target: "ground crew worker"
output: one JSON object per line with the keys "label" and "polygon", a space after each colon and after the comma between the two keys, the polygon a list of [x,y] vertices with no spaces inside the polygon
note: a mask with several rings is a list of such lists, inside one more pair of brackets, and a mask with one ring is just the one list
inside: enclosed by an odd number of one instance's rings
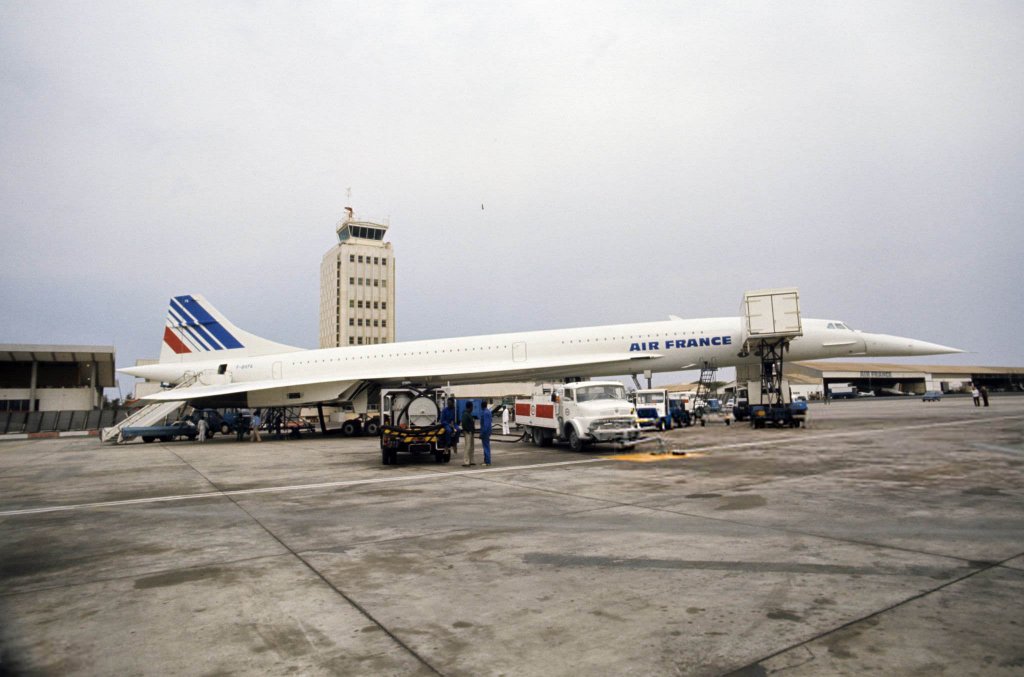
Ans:
{"label": "ground crew worker", "polygon": [[480,436],[483,450],[484,466],[491,466],[491,457],[490,440],[492,429],[492,414],[488,402],[485,402],[480,413]]}
{"label": "ground crew worker", "polygon": [[262,440],[259,430],[259,428],[261,421],[258,413],[254,412],[252,416],[250,432],[251,431],[250,441],[255,442],[261,442]]}
{"label": "ground crew worker", "polygon": [[475,421],[472,414],[473,405],[472,401],[467,401],[463,412],[461,421],[462,425],[462,431],[467,440],[466,455],[466,459],[462,466],[466,467],[475,465],[474,458],[474,443]]}
{"label": "ground crew worker", "polygon": [[209,425],[205,417],[201,417],[197,423],[198,435],[198,440],[200,443],[205,442],[207,435]]}
{"label": "ground crew worker", "polygon": [[455,402],[454,398],[448,398],[445,408],[441,412],[440,422],[444,429],[445,450],[450,453],[457,453],[458,429],[456,422]]}
{"label": "ground crew worker", "polygon": [[509,406],[505,405],[502,412],[502,434],[506,435],[510,435],[510,413]]}

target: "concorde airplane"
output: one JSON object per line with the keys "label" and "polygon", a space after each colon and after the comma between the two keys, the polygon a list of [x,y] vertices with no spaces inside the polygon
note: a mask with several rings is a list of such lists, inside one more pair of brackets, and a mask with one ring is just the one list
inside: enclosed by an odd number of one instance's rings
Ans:
{"label": "concorde airplane", "polygon": [[[366,383],[440,385],[524,380],[535,381],[695,369],[707,361],[723,367],[752,363],[757,360],[742,349],[746,339],[743,317],[684,319],[673,317],[663,321],[306,350],[269,341],[239,329],[199,294],[172,297],[166,318],[159,363],[118,370],[123,373],[155,381],[184,385],[148,396],[146,400],[199,402],[207,406],[293,406],[351,399]],[[958,349],[918,340],[852,330],[843,321],[802,319],[802,335],[791,341],[787,360],[862,357],[892,357],[958,353]]]}

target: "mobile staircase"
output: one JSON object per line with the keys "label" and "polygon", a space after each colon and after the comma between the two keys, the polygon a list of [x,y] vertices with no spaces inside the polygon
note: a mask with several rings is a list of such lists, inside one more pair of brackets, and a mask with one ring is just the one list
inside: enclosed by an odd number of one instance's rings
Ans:
{"label": "mobile staircase", "polygon": [[[169,401],[157,402],[144,406],[114,426],[103,428],[101,432],[101,438],[102,442],[120,441],[122,431],[128,427],[137,427],[153,425],[161,422],[172,414],[176,414],[187,402],[183,401]],[[195,383],[198,378],[198,373],[186,377],[181,383],[174,386],[171,390],[187,387]]]}
{"label": "mobile staircase", "polygon": [[703,424],[703,420],[708,412],[708,401],[714,393],[714,385],[718,368],[716,360],[703,362],[695,396],[694,416]]}

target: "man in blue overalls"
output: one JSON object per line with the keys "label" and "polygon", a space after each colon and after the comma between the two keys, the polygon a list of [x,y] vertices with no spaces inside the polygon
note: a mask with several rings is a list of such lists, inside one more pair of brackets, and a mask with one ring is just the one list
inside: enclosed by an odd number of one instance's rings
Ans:
{"label": "man in blue overalls", "polygon": [[489,402],[484,402],[482,408],[479,419],[480,425],[480,437],[483,450],[484,466],[491,466],[491,457],[490,440],[492,429],[492,413],[490,409]]}
{"label": "man in blue overalls", "polygon": [[441,412],[440,422],[444,429],[444,439],[446,451],[450,453],[457,453],[458,429],[456,422],[455,402],[453,398],[448,398],[445,408]]}

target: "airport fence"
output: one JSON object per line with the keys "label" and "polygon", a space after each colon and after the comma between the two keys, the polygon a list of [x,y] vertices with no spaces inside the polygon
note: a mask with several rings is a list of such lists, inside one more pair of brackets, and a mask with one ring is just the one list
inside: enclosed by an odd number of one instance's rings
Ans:
{"label": "airport fence", "polygon": [[128,417],[133,410],[125,408],[102,409],[71,411],[23,412],[0,412],[0,434],[17,433],[62,432],[97,430],[114,425]]}

